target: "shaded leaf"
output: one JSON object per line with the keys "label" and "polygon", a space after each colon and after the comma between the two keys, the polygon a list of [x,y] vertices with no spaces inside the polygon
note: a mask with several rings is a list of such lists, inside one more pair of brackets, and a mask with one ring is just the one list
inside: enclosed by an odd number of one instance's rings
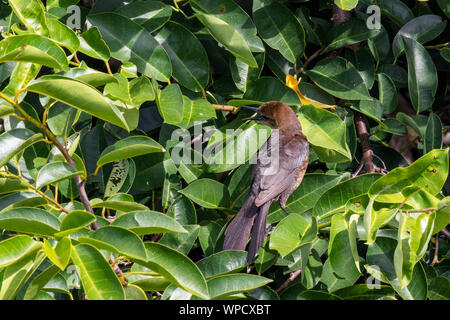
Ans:
{"label": "shaded leaf", "polygon": [[73,247],[71,258],[78,270],[85,294],[89,300],[123,300],[125,296],[123,288],[112,268],[100,252],[92,246],[84,244],[81,244]]}

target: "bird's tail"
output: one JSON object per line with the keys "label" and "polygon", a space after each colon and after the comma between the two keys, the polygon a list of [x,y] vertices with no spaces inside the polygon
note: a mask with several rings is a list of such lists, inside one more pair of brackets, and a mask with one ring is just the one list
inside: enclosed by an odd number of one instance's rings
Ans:
{"label": "bird's tail", "polygon": [[271,202],[269,201],[264,204],[259,208],[259,212],[254,223],[252,231],[252,237],[247,257],[247,262],[250,263],[252,262],[256,254],[256,253],[263,243],[266,236],[266,220],[269,209]]}
{"label": "bird's tail", "polygon": [[248,263],[252,263],[257,251],[262,244],[266,236],[265,229],[267,216],[271,201],[258,208],[254,203],[255,199],[255,196],[250,196],[244,204],[238,213],[230,223],[225,232],[225,237],[223,247],[224,250],[245,250],[251,232],[252,230],[252,237],[247,258]]}
{"label": "bird's tail", "polygon": [[255,199],[255,195],[250,195],[238,213],[231,222],[228,226],[225,232],[225,236],[223,246],[223,250],[245,250],[254,221],[258,213],[259,209],[254,203]]}

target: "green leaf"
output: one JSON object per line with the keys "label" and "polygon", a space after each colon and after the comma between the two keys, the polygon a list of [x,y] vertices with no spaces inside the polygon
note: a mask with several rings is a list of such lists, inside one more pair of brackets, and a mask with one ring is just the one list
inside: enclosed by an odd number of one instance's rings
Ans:
{"label": "green leaf", "polygon": [[64,24],[59,21],[55,19],[47,19],[47,23],[49,30],[49,38],[51,39],[60,45],[67,48],[72,53],[76,52],[80,45],[80,41],[77,36],[75,32]]}
{"label": "green leaf", "polygon": [[42,243],[34,240],[30,236],[24,235],[17,235],[0,242],[0,268],[4,268],[15,263],[21,259],[28,256],[33,254],[42,248]]}
{"label": "green leaf", "polygon": [[96,219],[95,215],[91,213],[84,210],[75,210],[66,215],[65,215],[61,222],[60,228],[59,232],[55,233],[54,237],[63,237],[84,228],[94,222]]}
{"label": "green leaf", "polygon": [[90,28],[86,31],[81,34],[79,51],[91,57],[104,61],[108,61],[111,55],[109,47],[107,46],[105,42],[102,38],[100,32],[98,28],[94,26]]}
{"label": "green leaf", "polygon": [[158,100],[157,101],[160,113],[163,118],[165,123],[175,125],[181,128],[188,128],[194,125],[194,121],[201,121],[216,117],[215,111],[210,103],[204,99],[200,99],[193,101],[186,96],[182,95],[180,87],[176,84],[172,84],[165,87],[161,92]]}
{"label": "green leaf", "polygon": [[273,281],[273,280],[263,277],[255,275],[239,273],[237,274],[230,274],[222,275],[212,278],[207,281],[210,294],[212,299],[219,299],[222,297],[236,293],[245,292],[252,290],[256,288],[261,287]]}
{"label": "green leaf", "polygon": [[165,149],[158,143],[152,139],[146,136],[132,136],[118,141],[114,144],[105,148],[101,154],[99,159],[97,162],[97,166],[102,166],[108,163],[124,159],[131,158],[146,154],[157,152],[165,152]]}
{"label": "green leaf", "polygon": [[432,233],[436,214],[434,212],[430,214],[424,212],[416,217],[408,216],[404,214],[400,215],[399,227],[398,231],[397,246],[394,253],[394,266],[397,277],[399,279],[400,287],[403,288],[409,284],[412,280],[414,267],[426,252]]}
{"label": "green leaf", "polygon": [[86,66],[82,62],[78,68],[72,68],[67,72],[63,74],[66,77],[81,81],[94,87],[98,87],[113,82],[117,82],[117,79],[113,76],[107,73],[97,71]]}
{"label": "green leaf", "polygon": [[52,265],[43,271],[32,280],[28,286],[24,296],[22,300],[31,300],[35,299],[47,283],[51,281],[58,273],[60,269],[57,265]]}
{"label": "green leaf", "polygon": [[178,222],[183,225],[195,224],[197,223],[197,219],[195,207],[191,200],[184,196],[181,196],[175,200],[167,210],[167,215],[173,218]]}
{"label": "green leaf", "polygon": [[208,299],[209,297],[208,287],[204,276],[198,268],[189,258],[173,249],[157,243],[146,242],[145,246],[147,253],[148,259],[145,265],[159,273],[174,284],[195,295],[203,299]]}
{"label": "green leaf", "polygon": [[357,100],[372,100],[363,79],[354,66],[348,61],[341,57],[334,57],[332,58],[327,58],[323,59],[316,64],[312,70],[306,71],[306,73],[318,86],[332,95],[342,99]]}
{"label": "green leaf", "polygon": [[129,103],[131,102],[131,98],[129,90],[129,84],[127,78],[121,74],[115,73],[114,78],[118,81],[107,83],[105,86],[103,92],[104,95],[113,100],[119,100],[125,103]]}
{"label": "green leaf", "polygon": [[424,142],[424,153],[428,153],[434,149],[442,149],[443,137],[442,124],[439,116],[432,112],[429,116],[427,124]]}
{"label": "green leaf", "polygon": [[[301,214],[313,208],[320,197],[329,189],[337,184],[341,180],[342,176],[316,173],[305,174],[301,184],[290,196],[286,204],[286,208],[288,212],[293,213]],[[278,221],[285,217],[286,215],[279,205],[274,204],[270,207],[267,219],[267,223],[273,223]]]}
{"label": "green leaf", "polygon": [[392,79],[387,75],[383,73],[378,73],[377,75],[379,95],[379,99],[383,107],[383,114],[389,114],[394,112],[397,107],[398,103],[398,96],[396,88],[394,83]]}
{"label": "green leaf", "polygon": [[414,14],[408,6],[400,0],[362,0],[362,2],[368,5],[372,5],[373,4],[378,6],[381,10],[381,15],[385,16],[391,20],[400,27],[402,26],[414,18]]}
{"label": "green leaf", "polygon": [[389,222],[395,215],[399,210],[395,207],[391,207],[384,205],[386,204],[381,205],[374,202],[374,198],[370,198],[368,203],[365,209],[364,220],[364,226],[367,233],[367,239],[366,244],[370,244],[374,242],[376,238],[378,230]]}
{"label": "green leaf", "polygon": [[187,197],[194,202],[203,207],[208,208],[214,209],[219,208],[225,208],[229,205],[230,201],[229,194],[226,186],[221,183],[211,179],[204,178],[197,180],[190,184],[185,188],[178,191]]}
{"label": "green leaf", "polygon": [[353,9],[357,6],[358,2],[358,0],[334,0],[334,3],[341,9],[347,11],[349,11]]}
{"label": "green leaf", "polygon": [[443,21],[440,16],[427,14],[414,18],[404,25],[402,27],[398,32],[394,38],[392,46],[394,57],[398,57],[402,53],[404,49],[404,45],[401,38],[402,37],[410,38],[415,40],[421,44],[428,42],[434,39],[442,33],[446,26],[447,21]]}
{"label": "green leaf", "polygon": [[435,149],[417,160],[409,166],[405,168],[396,168],[373,183],[369,191],[370,196],[376,196],[375,200],[379,202],[390,203],[401,203],[405,200],[405,196],[401,192],[406,186],[419,186],[433,195],[435,195],[440,192],[447,178],[449,168],[448,149],[442,150]]}
{"label": "green leaf", "polygon": [[29,129],[21,128],[15,128],[7,131],[0,135],[0,144],[3,148],[0,148],[0,167],[4,166],[8,161],[20,152],[42,139],[44,136],[40,133],[35,133]]}
{"label": "green leaf", "polygon": [[298,114],[299,119],[302,126],[302,130],[309,142],[311,144],[321,160],[322,161],[338,162],[347,161],[352,158],[350,151],[346,142],[346,125],[338,116],[331,112],[326,110],[314,107],[310,105],[306,105],[301,108]]}
{"label": "green leaf", "polygon": [[429,118],[424,115],[417,115],[409,116],[402,112],[398,112],[395,118],[404,124],[410,127],[423,139],[424,139],[426,132],[426,126]]}
{"label": "green leaf", "polygon": [[[16,95],[17,91],[27,86],[29,82],[35,78],[39,72],[40,66],[32,63],[18,62],[14,68],[9,79],[9,83],[3,91],[4,94],[12,99]],[[19,103],[22,101],[26,94],[27,93],[22,93],[17,97]],[[4,104],[10,106],[10,103],[5,100],[1,99],[0,100]],[[22,102],[22,108],[24,105]]]}
{"label": "green leaf", "polygon": [[[207,170],[215,173],[229,171],[250,160],[269,138],[271,132],[265,126],[254,121],[248,121],[243,123],[235,121],[220,129],[217,134],[210,138],[204,154],[205,161],[208,165]],[[240,124],[232,134],[219,137],[228,129],[234,129],[233,127]]]}
{"label": "green leaf", "polygon": [[412,280],[406,287],[401,288],[399,280],[396,275],[394,264],[394,252],[396,248],[397,241],[393,239],[381,237],[378,237],[376,241],[368,246],[365,269],[374,277],[379,280],[384,282],[388,282],[403,299],[410,300],[425,300],[427,296],[427,280],[423,269],[420,264],[416,264],[413,273]]}
{"label": "green leaf", "polygon": [[173,219],[161,213],[154,211],[136,211],[134,212],[126,213],[115,219],[112,225],[122,227],[134,232],[139,235],[152,234],[156,233],[177,232],[187,232],[180,224]]}
{"label": "green leaf", "polygon": [[398,135],[402,136],[406,136],[408,134],[407,127],[402,123],[396,119],[394,118],[388,118],[383,121],[384,126],[383,131],[384,131]]}
{"label": "green leaf", "polygon": [[450,62],[450,45],[448,45],[440,51],[440,53],[442,57],[443,58],[449,62]]}
{"label": "green leaf", "polygon": [[377,35],[380,31],[376,29],[371,29],[367,28],[365,21],[353,18],[349,20],[337,25],[331,29],[329,37],[329,42],[328,46],[324,50],[324,52],[328,52],[350,45],[363,41],[365,41]]}
{"label": "green leaf", "polygon": [[401,35],[401,38],[404,44],[408,65],[408,87],[412,104],[417,113],[430,109],[433,104],[438,84],[437,72],[433,60],[425,48],[419,43],[413,39],[407,38]]}
{"label": "green leaf", "polygon": [[172,14],[172,10],[171,6],[165,3],[157,1],[143,1],[139,0],[130,3],[115,10],[119,14],[120,14],[129,18],[143,27],[149,32],[153,32],[159,29],[165,25],[169,20]]}
{"label": "green leaf", "polygon": [[336,291],[334,294],[341,297],[345,300],[395,300],[395,291],[389,286],[370,286],[366,284],[358,284],[353,286]]}
{"label": "green leaf", "polygon": [[29,190],[31,188],[26,183],[18,179],[14,178],[0,178],[0,194],[4,194],[21,191]]}
{"label": "green leaf", "polygon": [[364,100],[356,101],[355,104],[350,107],[355,110],[356,110],[378,122],[382,127],[383,125],[382,121],[381,120],[383,113],[383,107],[379,101],[375,99],[371,100]]}
{"label": "green leaf", "polygon": [[45,10],[43,5],[41,1],[35,0],[26,1],[18,0],[8,0],[9,3],[14,13],[27,28],[30,33],[34,31],[39,34],[46,35],[48,32],[47,23],[45,15]]}
{"label": "green leaf", "polygon": [[219,237],[223,228],[222,225],[215,221],[202,221],[199,235],[198,239],[201,247],[205,255],[205,256],[209,256],[213,254],[219,248],[217,247],[218,243]]}
{"label": "green leaf", "polygon": [[128,126],[123,116],[117,108],[113,104],[109,103],[101,93],[94,88],[82,82],[59,76],[53,77],[48,77],[42,77],[28,85],[27,91],[45,95],[67,104],[80,110],[125,129],[128,130]]}
{"label": "green leaf", "polygon": [[116,253],[133,259],[146,261],[147,257],[143,242],[135,233],[122,227],[114,225],[102,227],[87,237],[79,237],[78,240],[81,243],[87,243],[99,249],[115,252]]}
{"label": "green leaf", "polygon": [[313,216],[317,216],[321,220],[323,220],[337,212],[343,212],[346,204],[348,200],[360,195],[367,193],[371,185],[382,176],[379,174],[364,174],[340,183],[330,189],[321,196],[315,205],[312,212]]}
{"label": "green leaf", "polygon": [[182,25],[174,22],[170,21],[159,31],[155,38],[163,47],[167,52],[171,60],[173,68],[173,78],[181,85],[193,91],[198,92],[204,90],[208,84],[209,80],[209,66],[207,54],[201,43],[195,36],[195,35]]}
{"label": "green leaf", "polygon": [[65,270],[69,262],[71,255],[71,248],[72,250],[71,240],[66,237],[59,240],[54,248],[53,248],[51,243],[46,239],[44,239],[44,243],[43,248],[45,253],[50,260],[61,270]]}
{"label": "green leaf", "polygon": [[321,291],[317,290],[306,290],[302,292],[297,296],[297,300],[343,300],[339,296]]}
{"label": "green leaf", "polygon": [[92,204],[92,208],[106,208],[118,211],[125,212],[148,210],[148,207],[142,204],[136,202],[126,201],[111,200],[107,200],[105,201],[97,202]]}
{"label": "green leaf", "polygon": [[213,277],[220,275],[237,272],[245,268],[248,264],[246,260],[247,252],[243,251],[229,250],[225,250],[211,255],[197,262],[197,265],[201,271],[207,279]]}
{"label": "green leaf", "polygon": [[45,186],[58,182],[62,180],[68,179],[82,174],[82,171],[78,171],[71,165],[65,162],[58,161],[56,162],[52,162],[47,164],[39,170],[36,180],[36,188],[40,189]]}
{"label": "green leaf", "polygon": [[212,36],[235,56],[242,61],[252,67],[256,67],[258,66],[256,61],[246,40],[236,27],[226,21],[221,19],[219,15],[206,14],[202,13],[197,13],[196,16],[200,22],[204,25]]}
{"label": "green leaf", "polygon": [[60,102],[55,102],[49,109],[47,117],[47,126],[55,136],[69,137],[72,127],[72,125],[76,117],[77,110]]}
{"label": "green leaf", "polygon": [[443,276],[439,276],[432,279],[431,280],[429,284],[428,291],[428,298],[431,300],[449,300],[450,298],[450,280]]}
{"label": "green leaf", "polygon": [[[311,222],[299,214],[290,214],[279,222],[271,234],[270,239],[269,248],[278,251],[283,258],[297,248],[307,243],[312,241],[316,234],[317,227],[315,221]],[[313,237],[310,236],[313,232]]]}
{"label": "green leaf", "polygon": [[11,231],[48,236],[52,236],[59,231],[60,221],[55,216],[48,212],[41,209],[33,208],[14,208],[2,212],[0,215],[0,228]]}
{"label": "green leaf", "polygon": [[264,65],[265,53],[260,53],[255,55],[255,58],[258,63],[258,68],[252,68],[240,60],[235,57],[231,55],[229,60],[230,69],[233,80],[237,88],[243,92],[247,92],[247,87],[250,82],[258,79],[262,71]]}
{"label": "green leaf", "polygon": [[24,34],[22,35],[17,35],[8,37],[0,41],[0,62],[14,61],[21,62],[29,62],[47,66],[51,68],[60,69],[65,71],[69,70],[67,57],[61,48],[48,38],[34,34]]}
{"label": "green leaf", "polygon": [[443,198],[438,204],[438,209],[436,212],[436,216],[434,229],[432,233],[433,234],[437,233],[445,227],[450,223],[450,198],[448,197]]}
{"label": "green leaf", "polygon": [[345,278],[338,276],[332,268],[329,257],[324,264],[323,267],[320,281],[327,286],[328,293],[334,292],[337,290],[351,286],[360,278],[360,273],[354,273],[352,278]]}
{"label": "green leaf", "polygon": [[375,62],[370,52],[367,48],[361,47],[355,51],[351,50],[346,50],[344,57],[353,64],[361,76],[367,88],[370,90],[373,86],[375,79]]}
{"label": "green leaf", "polygon": [[183,226],[188,232],[188,234],[184,233],[168,233],[163,235],[159,241],[159,243],[166,245],[182,253],[187,255],[189,253],[198,237],[200,230],[200,225],[185,225]]}
{"label": "green leaf", "polygon": [[125,294],[126,298],[125,300],[148,300],[147,296],[144,291],[140,287],[133,284],[127,284],[127,285],[124,289]]}
{"label": "green leaf", "polygon": [[381,25],[381,28],[379,33],[375,37],[368,39],[368,47],[373,56],[378,63],[385,60],[388,55],[391,51],[391,45],[388,33],[383,25]]}
{"label": "green leaf", "polygon": [[23,191],[19,192],[13,193],[0,198],[0,212],[5,211],[9,209],[23,207],[35,207],[42,206],[47,204],[47,200],[43,198],[37,193],[33,191]]}
{"label": "green leaf", "polygon": [[90,15],[88,19],[90,23],[98,27],[103,37],[110,48],[111,52],[111,56],[123,62],[131,62],[135,64],[138,71],[156,80],[168,82],[172,73],[172,69],[169,57],[163,47],[159,45],[149,32],[131,20],[115,13],[107,12]]}
{"label": "green leaf", "polygon": [[437,0],[438,3],[443,12],[445,13],[448,18],[450,18],[450,4],[445,0]]}
{"label": "green leaf", "polygon": [[100,252],[92,246],[84,244],[76,245],[72,250],[72,254],[71,258],[78,270],[86,297],[90,300],[124,300],[125,296],[123,288],[119,280],[110,265]]}
{"label": "green leaf", "polygon": [[355,255],[356,243],[356,236],[352,236],[351,221],[346,221],[346,217],[340,214],[335,214],[331,219],[330,239],[328,253],[331,266],[337,275],[347,279],[355,277],[355,274],[359,274],[361,273],[359,265],[359,257],[357,253]]}
{"label": "green leaf", "polygon": [[13,107],[10,105],[0,105],[0,119],[6,116],[14,114],[14,107]]}
{"label": "green leaf", "polygon": [[132,80],[129,85],[130,87],[130,94],[133,105],[139,106],[143,103],[147,101],[152,101],[155,99],[155,95],[154,90],[148,78],[144,76],[142,76]]}
{"label": "green leaf", "polygon": [[253,17],[259,34],[268,45],[272,48],[279,51],[286,59],[292,63],[294,63],[303,55],[306,44],[305,43],[305,33],[303,27],[300,22],[291,11],[279,2],[271,0],[257,0],[253,2],[253,9],[252,7]]}
{"label": "green leaf", "polygon": [[279,101],[284,103],[288,105],[293,105],[300,106],[301,104],[299,99],[296,93],[285,85],[285,84],[277,79],[272,77],[268,77],[264,76],[250,83],[245,94],[243,98],[246,100],[251,100],[257,104],[262,104],[268,101]]}
{"label": "green leaf", "polygon": [[16,263],[2,270],[2,285],[0,289],[0,300],[14,300],[19,292],[19,291],[24,285],[44,260],[45,258],[45,254],[39,251],[35,254],[26,256],[26,257],[20,260]]}

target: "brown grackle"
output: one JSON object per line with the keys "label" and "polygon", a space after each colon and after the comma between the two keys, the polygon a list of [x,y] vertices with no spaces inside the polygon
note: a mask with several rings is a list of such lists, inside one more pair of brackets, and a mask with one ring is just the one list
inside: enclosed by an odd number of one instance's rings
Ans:
{"label": "brown grackle", "polygon": [[269,101],[258,108],[246,107],[256,112],[256,116],[248,119],[258,121],[269,126],[273,129],[270,137],[259,151],[256,165],[253,170],[251,187],[248,199],[226,229],[223,250],[245,250],[251,230],[252,230],[252,237],[247,257],[249,263],[253,261],[257,251],[262,244],[266,236],[266,219],[271,203],[278,200],[282,209],[287,213],[285,206],[288,198],[300,184],[307,169],[309,156],[309,144],[301,129],[301,125],[294,111],[284,103],[273,101]]}

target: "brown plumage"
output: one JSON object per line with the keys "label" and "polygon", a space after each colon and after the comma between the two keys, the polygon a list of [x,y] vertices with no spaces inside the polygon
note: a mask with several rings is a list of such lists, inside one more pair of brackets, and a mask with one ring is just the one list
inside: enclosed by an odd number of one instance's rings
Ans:
{"label": "brown plumage", "polygon": [[[285,206],[290,195],[300,184],[307,169],[309,153],[309,144],[302,132],[300,123],[292,109],[281,102],[272,101],[261,105],[258,109],[252,108],[258,115],[250,119],[259,121],[274,129],[278,129],[278,135],[273,131],[271,136],[260,150],[252,175],[251,189],[248,198],[238,213],[225,231],[224,250],[245,250],[251,230],[253,229],[251,243],[248,251],[247,262],[251,262],[266,236],[266,219],[271,202],[279,200],[282,209],[287,213]],[[278,148],[278,158],[275,154]]]}

